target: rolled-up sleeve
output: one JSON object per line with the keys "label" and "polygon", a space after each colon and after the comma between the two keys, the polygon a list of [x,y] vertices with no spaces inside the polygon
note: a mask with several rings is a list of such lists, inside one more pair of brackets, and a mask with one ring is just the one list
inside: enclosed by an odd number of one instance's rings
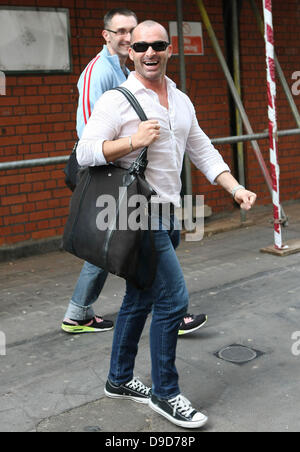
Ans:
{"label": "rolled-up sleeve", "polygon": [[208,137],[200,127],[194,111],[193,116],[192,124],[188,138],[186,150],[192,162],[205,176],[211,184],[216,184],[217,177],[224,172],[229,172],[231,171],[228,165],[224,161],[222,156],[213,145]]}
{"label": "rolled-up sleeve", "polygon": [[114,105],[114,95],[111,93],[105,93],[97,102],[91,115],[85,127],[77,148],[77,156],[78,164],[83,167],[94,166],[102,166],[107,164],[106,160],[103,153],[103,143],[106,141],[113,141],[118,137],[121,126],[121,116],[119,115],[117,105]]}

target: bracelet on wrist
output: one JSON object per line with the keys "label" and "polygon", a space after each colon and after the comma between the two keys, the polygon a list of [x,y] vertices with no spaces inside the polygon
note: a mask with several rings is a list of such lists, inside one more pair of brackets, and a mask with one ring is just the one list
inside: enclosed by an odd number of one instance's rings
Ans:
{"label": "bracelet on wrist", "polygon": [[245,190],[245,187],[241,185],[239,185],[235,187],[232,191],[232,196],[235,200],[235,196],[237,192],[238,191],[242,189]]}

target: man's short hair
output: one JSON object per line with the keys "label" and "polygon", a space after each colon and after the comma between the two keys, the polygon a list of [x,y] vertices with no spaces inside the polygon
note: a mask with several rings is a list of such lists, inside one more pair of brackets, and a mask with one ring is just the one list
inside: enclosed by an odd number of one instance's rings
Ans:
{"label": "man's short hair", "polygon": [[155,26],[159,26],[165,33],[165,37],[167,42],[170,42],[169,34],[166,28],[158,22],[151,20],[146,20],[138,24],[138,26],[134,29],[132,30],[131,39],[135,38],[134,37],[134,34],[137,29],[141,27],[146,27],[150,28]]}
{"label": "man's short hair", "polygon": [[104,17],[104,29],[107,29],[110,25],[111,21],[115,15],[121,15],[129,17],[131,16],[135,17],[135,18],[138,23],[138,19],[137,16],[133,11],[126,8],[116,8],[107,12],[105,16]]}

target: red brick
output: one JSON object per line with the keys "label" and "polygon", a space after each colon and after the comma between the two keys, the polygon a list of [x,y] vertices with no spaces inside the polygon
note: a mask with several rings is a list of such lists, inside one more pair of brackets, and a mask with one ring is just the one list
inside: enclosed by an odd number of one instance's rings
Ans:
{"label": "red brick", "polygon": [[49,192],[38,192],[36,193],[32,193],[28,194],[28,201],[39,201],[52,198],[51,197],[51,193]]}
{"label": "red brick", "polygon": [[31,213],[29,217],[30,221],[35,221],[47,219],[53,218],[53,214],[55,213],[51,210],[45,210],[43,211],[42,211]]}
{"label": "red brick", "polygon": [[[11,206],[10,211],[10,213],[14,215],[17,214],[23,213],[24,209],[24,206],[22,205],[19,205],[15,206]],[[3,214],[2,211],[1,213]]]}
{"label": "red brick", "polygon": [[[28,222],[28,215],[16,215],[12,216],[4,218],[4,224],[7,226],[20,224],[24,225],[24,223]],[[23,228],[22,231],[23,233]]]}
{"label": "red brick", "polygon": [[26,203],[27,199],[27,196],[23,194],[24,195],[15,196],[3,197],[1,200],[1,205],[6,206],[13,205],[22,204]]}
{"label": "red brick", "polygon": [[25,176],[23,175],[18,175],[8,176],[9,175],[0,177],[0,185],[11,185],[18,184],[24,182],[25,178]]}

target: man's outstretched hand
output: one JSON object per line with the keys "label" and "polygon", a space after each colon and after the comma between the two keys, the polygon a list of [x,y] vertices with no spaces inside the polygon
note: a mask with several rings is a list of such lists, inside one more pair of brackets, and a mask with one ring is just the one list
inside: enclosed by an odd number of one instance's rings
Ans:
{"label": "man's outstretched hand", "polygon": [[243,210],[249,211],[254,205],[256,201],[257,197],[258,196],[254,193],[245,189],[241,189],[236,192],[234,199],[240,205]]}

